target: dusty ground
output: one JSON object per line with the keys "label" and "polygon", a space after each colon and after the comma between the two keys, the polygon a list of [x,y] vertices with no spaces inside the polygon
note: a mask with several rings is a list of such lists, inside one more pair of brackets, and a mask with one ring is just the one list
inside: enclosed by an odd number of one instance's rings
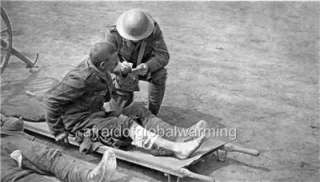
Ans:
{"label": "dusty ground", "polygon": [[[230,154],[226,163],[218,163],[213,159],[209,160],[192,167],[195,171],[213,176],[222,181],[318,181],[320,165],[319,158],[319,117],[318,113],[319,75],[319,3],[310,2],[302,3],[270,3],[184,2],[153,2],[149,3],[135,2],[70,2],[66,3],[56,2],[3,2],[2,6],[6,8],[14,27],[14,45],[32,58],[39,51],[41,71],[32,75],[24,68],[22,63],[12,58],[6,71],[2,76],[1,93],[2,109],[8,113],[19,112],[33,117],[33,113],[38,113],[38,106],[28,107],[32,102],[23,93],[26,89],[41,94],[52,84],[61,78],[72,66],[77,65],[88,52],[90,45],[96,41],[106,25],[111,25],[124,10],[137,7],[147,9],[159,23],[163,31],[171,56],[171,61],[168,67],[169,75],[166,95],[160,115],[167,120],[185,126],[199,119],[205,119],[212,123],[237,128],[238,143],[261,150],[263,154],[257,158],[239,154]],[[157,172],[126,163],[121,163],[119,171],[149,181],[162,181],[167,179]],[[142,92],[137,95],[137,100],[143,100],[146,96],[146,84],[141,82]],[[122,181],[135,181],[136,178],[123,178]]]}

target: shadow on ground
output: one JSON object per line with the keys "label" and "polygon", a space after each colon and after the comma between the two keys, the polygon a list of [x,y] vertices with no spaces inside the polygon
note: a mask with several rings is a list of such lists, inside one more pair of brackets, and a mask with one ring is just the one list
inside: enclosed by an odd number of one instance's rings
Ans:
{"label": "shadow on ground", "polygon": [[223,124],[219,123],[222,119],[209,114],[203,113],[196,110],[187,109],[178,107],[170,106],[162,106],[161,109],[159,116],[161,118],[165,121],[171,124],[176,125],[182,127],[188,127],[194,124],[200,120],[204,120],[208,122],[209,123],[209,127],[215,127],[220,128],[225,127]]}

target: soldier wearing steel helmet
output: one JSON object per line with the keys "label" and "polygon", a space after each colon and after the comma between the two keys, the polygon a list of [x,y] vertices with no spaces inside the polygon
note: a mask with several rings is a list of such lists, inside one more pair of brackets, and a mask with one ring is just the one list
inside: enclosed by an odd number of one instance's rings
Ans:
{"label": "soldier wearing steel helmet", "polygon": [[132,68],[140,70],[137,77],[132,79],[148,81],[149,83],[148,93],[149,105],[149,109],[153,114],[157,115],[158,113],[164,96],[166,84],[167,74],[166,66],[169,61],[169,55],[168,50],[158,23],[146,12],[138,9],[133,9],[123,13],[117,20],[116,25],[112,26],[107,32],[105,36],[105,41],[112,43],[117,49],[122,67],[115,77],[117,84],[118,91],[116,92],[117,97],[121,96],[122,100],[128,104],[132,102],[133,98],[133,91],[139,91],[138,82],[132,81],[132,83],[119,85],[121,78],[128,80],[126,72]]}

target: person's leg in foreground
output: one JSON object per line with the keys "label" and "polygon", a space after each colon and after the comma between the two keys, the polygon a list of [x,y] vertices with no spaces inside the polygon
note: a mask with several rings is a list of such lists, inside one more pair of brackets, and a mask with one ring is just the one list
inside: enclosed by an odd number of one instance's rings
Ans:
{"label": "person's leg in foreground", "polygon": [[116,161],[115,154],[109,150],[104,152],[103,156],[101,160],[97,166],[93,166],[92,164],[85,162],[79,160],[61,153],[59,150],[50,148],[45,146],[38,145],[38,146],[33,145],[35,150],[23,150],[25,151],[17,150],[13,151],[9,156],[16,161],[18,166],[19,167],[33,170],[41,174],[46,174],[46,173],[54,175],[57,178],[63,181],[68,182],[96,182],[109,181],[113,174],[116,168]]}
{"label": "person's leg in foreground", "polygon": [[[116,168],[116,160],[114,152],[109,150],[104,152],[102,159],[97,166],[80,160],[64,154],[57,149],[51,148],[46,145],[31,140],[25,137],[21,133],[23,129],[23,121],[16,118],[1,116],[2,127],[1,128],[3,144],[0,149],[7,151],[11,158],[15,160],[18,168],[30,170],[36,173],[44,175],[48,175],[50,174],[63,181],[70,182],[92,182],[109,181]],[[6,141],[6,136],[13,135],[20,132],[17,136],[19,140],[24,142],[12,143],[11,141]],[[23,143],[23,145],[19,144]]]}

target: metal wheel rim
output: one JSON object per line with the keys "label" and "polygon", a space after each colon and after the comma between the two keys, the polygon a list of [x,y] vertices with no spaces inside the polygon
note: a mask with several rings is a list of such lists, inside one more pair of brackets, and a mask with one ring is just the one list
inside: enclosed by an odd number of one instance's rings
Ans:
{"label": "metal wheel rim", "polygon": [[[9,61],[11,55],[12,43],[12,28],[9,17],[3,7],[1,7],[1,21],[6,25],[6,29],[2,30],[3,27],[1,27],[1,59],[0,66],[1,72],[2,74],[7,65]],[[6,33],[7,35],[7,40],[8,41],[4,40],[3,34]],[[6,48],[3,44],[3,42],[5,42],[7,43]]]}

